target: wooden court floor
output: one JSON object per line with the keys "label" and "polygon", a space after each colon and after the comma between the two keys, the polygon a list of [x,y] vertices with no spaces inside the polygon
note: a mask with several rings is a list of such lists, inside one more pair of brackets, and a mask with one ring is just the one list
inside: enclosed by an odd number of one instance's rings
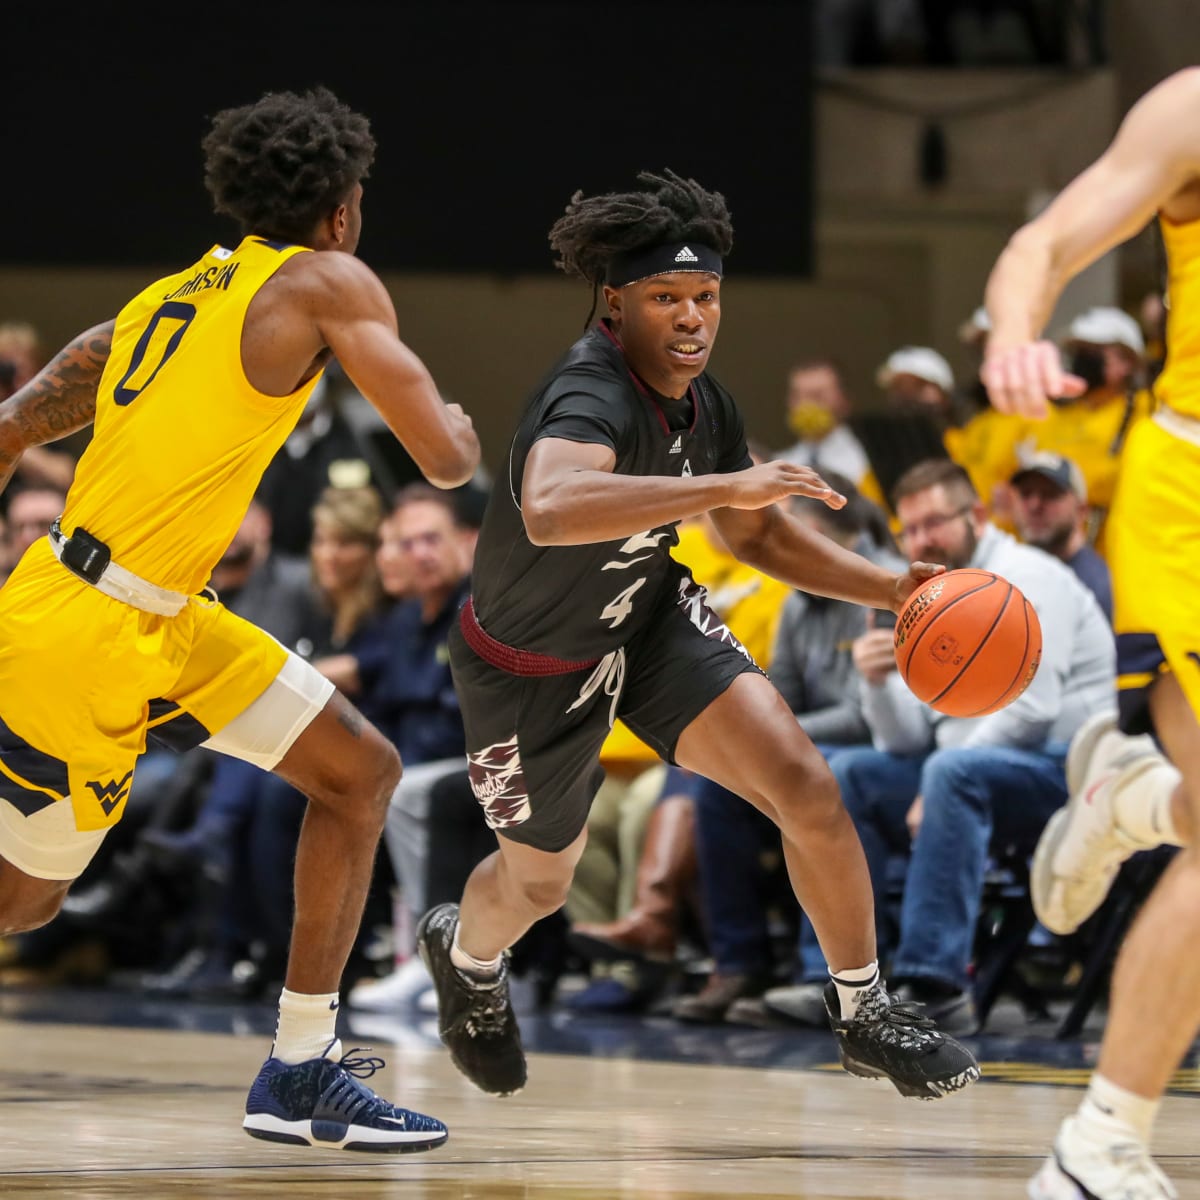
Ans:
{"label": "wooden court floor", "polygon": [[[409,1036],[398,1046],[370,1038],[389,1066],[372,1080],[383,1094],[446,1120],[452,1135],[443,1148],[410,1156],[375,1156],[275,1146],[248,1138],[239,1128],[244,1094],[268,1045],[259,1035],[0,1020],[1,1195],[103,1200],[128,1196],[186,1200],[251,1197],[425,1200],[682,1200],[701,1197],[792,1198],[807,1200],[990,1200],[1021,1196],[1060,1119],[1080,1100],[1080,1088],[993,1081],[936,1104],[901,1100],[887,1085],[855,1080],[823,1064],[806,1069],[770,1069],[549,1054],[530,1055],[530,1085],[519,1096],[501,1100],[479,1094],[457,1075],[440,1049]],[[1195,1134],[1200,1096],[1172,1095],[1164,1105],[1155,1150],[1184,1195],[1200,1195],[1200,1152]],[[997,1063],[991,1078],[1022,1078],[1022,1072]]]}

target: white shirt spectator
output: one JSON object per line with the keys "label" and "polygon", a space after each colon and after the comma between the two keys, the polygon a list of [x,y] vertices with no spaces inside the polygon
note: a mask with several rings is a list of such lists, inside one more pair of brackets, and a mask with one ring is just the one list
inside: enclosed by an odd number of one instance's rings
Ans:
{"label": "white shirt spectator", "polygon": [[851,430],[843,425],[838,425],[828,434],[820,440],[801,440],[776,455],[776,459],[819,471],[826,470],[843,475],[857,486],[866,474],[869,466],[868,458],[859,440]]}

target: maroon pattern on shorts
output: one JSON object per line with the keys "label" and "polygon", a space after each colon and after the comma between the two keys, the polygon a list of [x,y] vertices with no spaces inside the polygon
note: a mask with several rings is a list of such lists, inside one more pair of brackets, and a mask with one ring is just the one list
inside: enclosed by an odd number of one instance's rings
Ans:
{"label": "maroon pattern on shorts", "polygon": [[708,604],[709,595],[706,588],[696,583],[689,576],[680,580],[677,601],[679,607],[695,627],[707,637],[730,646],[739,651],[753,663],[752,657],[740,641]]}
{"label": "maroon pattern on shorts", "polygon": [[518,825],[528,820],[532,813],[515,733],[510,739],[490,746],[476,753],[468,753],[469,782],[473,792],[483,809],[488,826],[495,830]]}

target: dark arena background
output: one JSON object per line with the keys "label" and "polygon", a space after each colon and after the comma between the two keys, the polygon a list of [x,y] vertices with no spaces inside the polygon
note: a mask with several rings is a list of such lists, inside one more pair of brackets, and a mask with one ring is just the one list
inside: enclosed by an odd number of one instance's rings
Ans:
{"label": "dark arena background", "polygon": [[669,167],[726,193],[744,229],[737,241],[738,272],[802,277],[812,270],[811,12],[808,2],[676,5],[657,2],[438,4],[343,3],[324,8],[272,4],[204,6],[204,21],[139,4],[114,6],[76,26],[57,6],[21,6],[13,13],[4,88],[16,100],[4,117],[4,155],[36,193],[22,208],[21,237],[0,240],[0,262],[31,264],[131,265],[170,262],[214,229],[200,178],[198,145],[209,115],[226,106],[250,102],[265,90],[302,89],[320,81],[370,118],[380,147],[369,185],[362,256],[379,270],[527,273],[552,269],[544,234],[574,189],[615,190],[629,186],[635,170]]}

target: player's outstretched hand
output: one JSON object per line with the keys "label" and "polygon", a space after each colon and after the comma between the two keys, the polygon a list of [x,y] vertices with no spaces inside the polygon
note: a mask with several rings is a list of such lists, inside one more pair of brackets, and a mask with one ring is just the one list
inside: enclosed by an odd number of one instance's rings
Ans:
{"label": "player's outstretched hand", "polygon": [[945,572],[945,565],[917,561],[912,563],[905,574],[897,576],[894,586],[893,611],[899,613],[911,594],[930,579]]}
{"label": "player's outstretched hand", "polygon": [[847,499],[837,492],[812,469],[785,462],[772,461],[730,474],[727,478],[735,485],[732,497],[728,502],[729,507],[740,509],[760,509],[793,495],[807,496],[823,501],[829,508],[838,509],[845,505]]}
{"label": "player's outstretched hand", "polygon": [[1006,347],[989,347],[980,375],[993,405],[1002,413],[1038,418],[1046,416],[1049,401],[1055,398],[1076,398],[1087,390],[1086,381],[1063,370],[1059,348],[1051,342],[1044,341],[1026,342]]}

